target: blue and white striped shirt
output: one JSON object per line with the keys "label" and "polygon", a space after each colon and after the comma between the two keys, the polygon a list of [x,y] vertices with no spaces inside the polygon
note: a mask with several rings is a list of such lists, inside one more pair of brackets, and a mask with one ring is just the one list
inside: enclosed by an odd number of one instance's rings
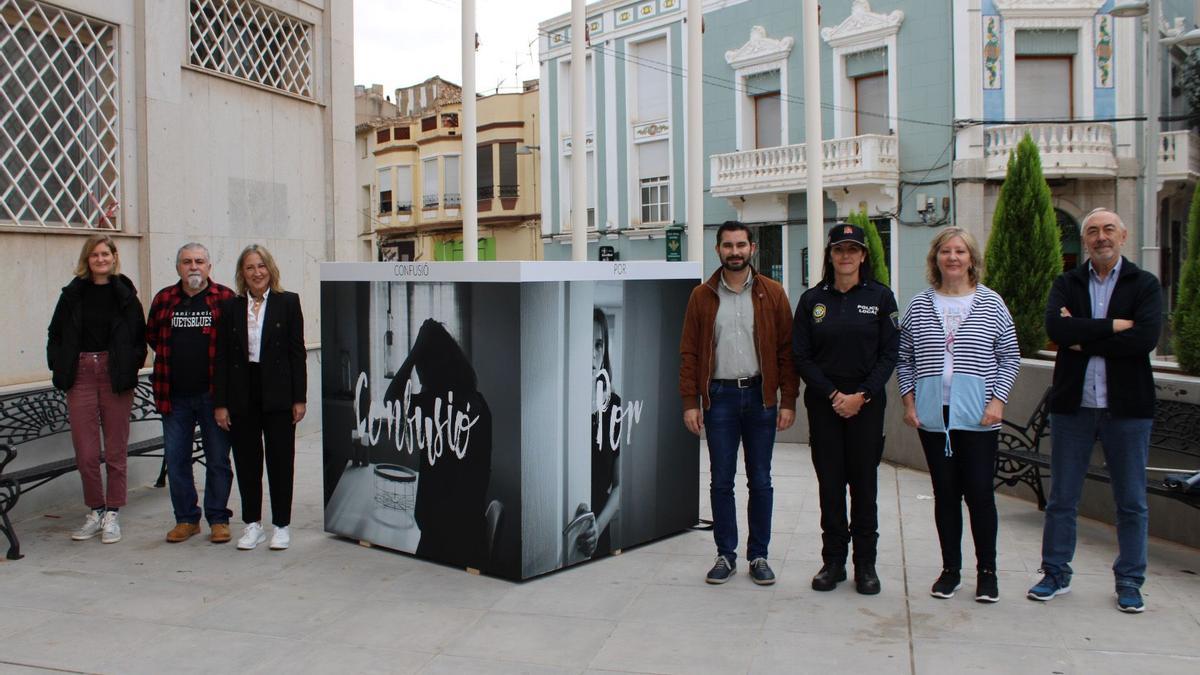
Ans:
{"label": "blue and white striped shirt", "polygon": [[[976,287],[975,296],[968,314],[956,331],[951,345],[953,369],[956,379],[960,376],[977,378],[983,382],[984,399],[978,403],[980,413],[988,401],[994,398],[1006,403],[1019,371],[1020,355],[1013,321],[1003,299],[994,291],[981,284]],[[900,346],[897,374],[901,396],[918,390],[917,381],[925,378],[937,378],[938,386],[930,391],[940,395],[947,343],[944,321],[935,307],[934,290],[930,288],[915,296],[908,306],[901,327]],[[942,400],[935,401],[917,401],[918,410],[940,409]],[[925,427],[925,415],[920,416]]]}

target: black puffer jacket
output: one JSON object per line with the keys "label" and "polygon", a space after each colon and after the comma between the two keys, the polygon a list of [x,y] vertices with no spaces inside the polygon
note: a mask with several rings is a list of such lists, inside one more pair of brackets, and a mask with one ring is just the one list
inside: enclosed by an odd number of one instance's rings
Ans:
{"label": "black puffer jacket", "polygon": [[[118,274],[112,278],[118,309],[113,321],[108,354],[108,365],[113,391],[119,393],[133,389],[137,383],[137,372],[144,364],[147,352],[145,340],[145,315],[134,285],[128,277]],[[83,331],[83,291],[90,281],[74,278],[62,291],[48,329],[47,360],[54,386],[63,391],[70,389],[76,378]]]}

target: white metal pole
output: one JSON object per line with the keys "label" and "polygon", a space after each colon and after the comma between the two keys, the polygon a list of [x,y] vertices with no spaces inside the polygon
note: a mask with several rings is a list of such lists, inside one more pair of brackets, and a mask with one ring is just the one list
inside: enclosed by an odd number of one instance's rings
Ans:
{"label": "white metal pole", "polygon": [[819,12],[818,0],[804,0],[803,9],[804,108],[805,112],[805,133],[807,168],[807,182],[806,199],[807,203],[808,285],[815,285],[821,278],[823,257],[824,223],[823,162],[820,74],[820,41],[818,20]]}
{"label": "white metal pole", "polygon": [[703,79],[702,40],[703,0],[688,0],[687,17],[687,84],[686,173],[686,204],[687,260],[702,263],[704,244],[703,221],[703,189],[704,183],[703,160]]}
{"label": "white metal pole", "polygon": [[1160,141],[1159,120],[1161,105],[1160,97],[1162,49],[1160,42],[1161,0],[1151,0],[1149,4],[1150,10],[1147,20],[1149,24],[1145,35],[1146,39],[1147,75],[1145,87],[1146,103],[1144,107],[1147,119],[1144,124],[1144,177],[1145,183],[1143,197],[1141,267],[1161,278],[1158,215],[1158,150]]}
{"label": "white metal pole", "polygon": [[587,200],[586,93],[586,81],[587,77],[585,48],[586,30],[585,0],[572,0],[571,33],[571,141],[572,145],[571,164],[571,233],[572,261],[587,261]]}
{"label": "white metal pole", "polygon": [[462,122],[460,127],[462,135],[462,154],[460,162],[460,208],[463,226],[463,261],[478,261],[477,153],[476,63],[475,58],[476,36],[476,0],[462,0]]}

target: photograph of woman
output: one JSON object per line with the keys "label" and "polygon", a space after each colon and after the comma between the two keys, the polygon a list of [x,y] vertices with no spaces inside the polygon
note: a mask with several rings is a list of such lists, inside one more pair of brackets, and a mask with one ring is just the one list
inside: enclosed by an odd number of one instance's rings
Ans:
{"label": "photograph of woman", "polygon": [[580,531],[575,543],[579,553],[588,558],[612,551],[612,543],[609,525],[620,507],[620,451],[621,425],[620,412],[621,398],[615,391],[609,347],[609,329],[607,317],[599,306],[593,309],[592,356],[593,394],[591,398],[591,508],[582,503],[575,513],[577,517],[590,511],[594,516],[589,525]]}
{"label": "photograph of woman", "polygon": [[[863,595],[877,595],[882,588],[875,569],[878,537],[877,470],[882,456],[886,385],[895,366],[899,344],[896,301],[890,288],[873,280],[864,230],[855,225],[837,224],[829,233],[822,281],[805,292],[798,301],[793,328],[794,364],[805,385],[804,400],[809,421],[811,454],[818,481],[821,516],[823,565],[810,584],[815,591],[830,591],[847,578],[846,563],[852,542],[856,590]],[[847,489],[851,505],[847,519]]]}
{"label": "photograph of woman", "polygon": [[961,588],[962,501],[967,503],[977,562],[977,602],[998,602],[997,545],[998,520],[992,482],[1001,419],[1021,364],[1014,324],[1003,298],[980,282],[982,260],[976,239],[963,228],[946,227],[933,238],[927,257],[927,278],[932,286],[913,297],[903,321],[897,367],[899,387],[904,407],[904,423],[917,429],[928,465],[934,494],[935,523],[940,543],[943,570],[930,591],[935,598],[949,599]]}
{"label": "photograph of woman", "polygon": [[[73,447],[83,487],[84,501],[89,509],[82,526],[71,535],[74,540],[88,540],[100,534],[102,543],[111,544],[121,540],[118,510],[126,504],[127,490],[126,460],[133,395],[147,353],[144,312],[132,280],[120,273],[120,262],[116,244],[108,234],[96,234],[85,239],[72,278],[62,291],[48,328],[47,359],[54,387],[65,392]],[[100,468],[102,446],[105,471],[103,479]]]}
{"label": "photograph of woman", "polygon": [[237,296],[227,302],[220,316],[214,371],[214,415],[218,426],[230,432],[236,477],[242,504],[242,519],[246,525],[236,548],[249,551],[267,539],[261,523],[264,457],[269,484],[273,530],[269,546],[273,551],[289,548],[294,468],[296,426],[304,418],[306,410],[307,375],[302,313],[299,295],[283,290],[277,264],[265,247],[250,244],[238,257],[235,274]]}

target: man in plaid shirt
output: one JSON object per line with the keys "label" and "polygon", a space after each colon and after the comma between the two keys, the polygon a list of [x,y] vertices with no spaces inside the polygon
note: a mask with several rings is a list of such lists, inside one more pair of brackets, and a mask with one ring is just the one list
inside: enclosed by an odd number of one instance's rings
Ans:
{"label": "man in plaid shirt", "polygon": [[232,289],[210,281],[211,260],[206,246],[192,241],[179,249],[176,260],[180,282],[159,291],[152,300],[147,325],[147,342],[156,354],[151,379],[157,408],[162,415],[169,487],[176,523],[165,538],[172,543],[181,542],[200,532],[201,511],[194,482],[191,457],[193,437],[198,423],[205,454],[206,476],[203,514],[209,523],[212,543],[225,543],[231,539],[229,520],[232,514],[227,506],[232,484],[229,436],[215,422],[211,387],[216,343],[216,329],[223,302],[235,296]]}

